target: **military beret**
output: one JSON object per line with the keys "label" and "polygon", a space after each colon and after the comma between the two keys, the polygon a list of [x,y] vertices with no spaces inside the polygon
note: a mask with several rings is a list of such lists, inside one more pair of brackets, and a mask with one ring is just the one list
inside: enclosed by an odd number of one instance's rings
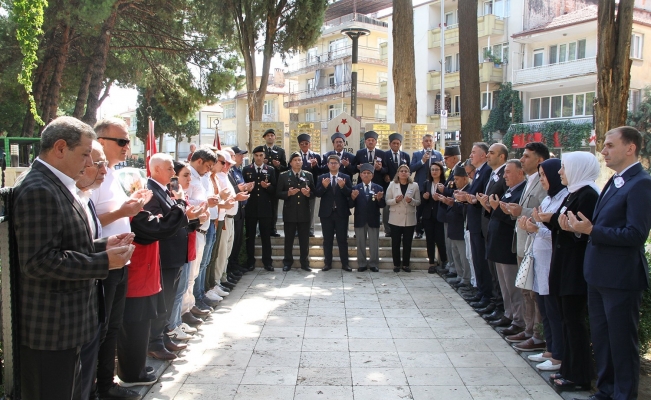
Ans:
{"label": "military beret", "polygon": [[273,128],[269,128],[271,129],[268,129],[264,132],[262,137],[264,138],[267,134],[271,133],[275,135],[276,134],[274,129]]}
{"label": "military beret", "polygon": [[254,148],[252,152],[253,154],[263,152],[265,151],[263,146],[258,146]]}
{"label": "military beret", "polygon": [[301,157],[301,153],[299,152],[294,152],[289,156],[288,163],[291,163],[294,158],[299,157],[299,158]]}

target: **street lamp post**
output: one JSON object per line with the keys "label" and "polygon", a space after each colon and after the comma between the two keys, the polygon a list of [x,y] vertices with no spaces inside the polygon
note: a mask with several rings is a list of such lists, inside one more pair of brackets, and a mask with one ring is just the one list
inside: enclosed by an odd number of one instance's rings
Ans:
{"label": "street lamp post", "polygon": [[364,36],[370,34],[370,30],[362,28],[351,27],[351,28],[344,29],[340,32],[352,39],[352,52],[351,75],[351,116],[356,118],[357,92],[357,73],[358,51],[358,40],[360,36]]}

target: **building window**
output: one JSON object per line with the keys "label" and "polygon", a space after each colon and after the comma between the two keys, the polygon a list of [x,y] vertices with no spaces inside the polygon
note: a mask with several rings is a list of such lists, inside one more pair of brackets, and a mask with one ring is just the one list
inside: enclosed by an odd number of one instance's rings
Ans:
{"label": "building window", "polygon": [[386,105],[375,104],[375,120],[380,121],[386,121],[387,107]]}
{"label": "building window", "polygon": [[552,45],[549,49],[549,64],[556,64],[558,61],[558,46],[556,45]]}
{"label": "building window", "polygon": [[457,22],[455,16],[455,12],[450,12],[445,14],[445,23],[447,27],[449,27],[456,24]]}
{"label": "building window", "polygon": [[638,111],[640,105],[641,99],[641,91],[636,89],[629,90],[628,108],[628,112],[632,113]]}
{"label": "building window", "polygon": [[347,112],[347,104],[344,104],[342,109],[342,103],[337,103],[339,104],[329,105],[328,110],[328,119],[330,120],[334,118],[343,112]]}
{"label": "building window", "polygon": [[630,56],[632,58],[639,59],[643,59],[643,35],[637,33],[633,33],[631,37],[631,41]]}
{"label": "building window", "polygon": [[219,120],[218,116],[214,115],[208,115],[207,118],[207,126],[205,126],[209,129],[214,129],[217,125]]}
{"label": "building window", "polygon": [[483,4],[484,15],[488,15],[493,14],[493,2],[491,1],[485,1]]}
{"label": "building window", "polygon": [[488,110],[492,108],[492,93],[490,92],[482,92],[481,96],[481,109],[484,110]]}
{"label": "building window", "polygon": [[455,95],[454,98],[454,113],[459,114],[460,114],[460,95]]}
{"label": "building window", "polygon": [[377,72],[377,79],[378,83],[387,82],[388,82],[388,76],[387,72]]}
{"label": "building window", "polygon": [[316,108],[306,108],[305,111],[305,121],[308,122],[316,121]]}
{"label": "building window", "polygon": [[566,118],[582,116],[589,116],[593,114],[593,104],[595,92],[586,92],[588,93],[568,94],[565,95],[530,99],[529,120],[543,119]]}
{"label": "building window", "polygon": [[265,100],[263,104],[263,114],[272,115],[270,114],[275,114],[275,99],[271,99],[269,100]]}
{"label": "building window", "polygon": [[335,82],[335,77],[334,73],[328,75],[328,79],[329,85],[330,87],[334,87],[336,83]]}
{"label": "building window", "polygon": [[540,119],[540,98],[535,98],[537,99],[531,99],[530,104],[530,117],[529,115],[530,120],[535,120]]}
{"label": "building window", "polygon": [[549,64],[555,64],[558,62],[563,62],[572,61],[585,58],[586,40],[582,38],[582,40],[572,42],[564,44],[554,45],[550,46],[549,51]]}
{"label": "building window", "polygon": [[445,59],[445,72],[448,73],[452,72],[452,56],[446,56]]}
{"label": "building window", "polygon": [[220,139],[224,145],[229,146],[233,146],[237,145],[237,132],[235,131],[227,131],[220,135]]}
{"label": "building window", "polygon": [[[236,114],[235,109],[235,103],[228,103],[226,104],[222,104],[223,112],[223,118],[226,119],[235,118]],[[210,128],[215,126],[211,125],[209,120],[209,124]]]}
{"label": "building window", "polygon": [[317,48],[315,47],[311,48],[307,51],[307,64],[309,65],[318,62]]}
{"label": "building window", "polygon": [[533,66],[535,67],[539,67],[543,65],[544,57],[544,49],[535,49],[533,53]]}
{"label": "building window", "polygon": [[315,79],[313,78],[311,78],[306,80],[306,89],[308,92],[316,89],[315,84]]}
{"label": "building window", "polygon": [[338,58],[347,54],[347,46],[349,39],[347,38],[343,38],[335,40],[329,42],[329,60],[331,59]]}

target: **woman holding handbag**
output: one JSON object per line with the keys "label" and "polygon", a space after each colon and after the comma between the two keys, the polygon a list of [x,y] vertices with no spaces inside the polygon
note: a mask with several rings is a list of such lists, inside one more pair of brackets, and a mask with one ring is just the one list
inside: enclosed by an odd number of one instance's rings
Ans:
{"label": "woman holding handbag", "polygon": [[559,209],[568,194],[567,188],[562,184],[559,172],[561,165],[560,159],[548,159],[538,166],[541,184],[548,194],[538,209],[534,209],[532,218],[520,217],[518,223],[520,228],[531,234],[526,244],[525,253],[530,253],[533,259],[534,271],[534,278],[532,290],[536,293],[536,298],[541,314],[545,339],[547,346],[547,351],[539,354],[528,356],[531,361],[542,362],[536,367],[542,370],[548,370],[555,371],[560,369],[563,351],[562,331],[559,312],[554,298],[549,295],[549,278],[552,255],[552,234],[541,218],[546,219]]}
{"label": "woman holding handbag", "polygon": [[[389,222],[391,230],[392,253],[394,268],[394,272],[399,272],[401,268],[406,272],[411,272],[410,265],[410,256],[413,237],[416,221],[416,208],[421,202],[418,184],[413,181],[410,176],[410,170],[408,166],[404,164],[399,167],[394,179],[389,185],[386,191],[386,203],[390,208]],[[400,246],[402,240],[402,261]]]}

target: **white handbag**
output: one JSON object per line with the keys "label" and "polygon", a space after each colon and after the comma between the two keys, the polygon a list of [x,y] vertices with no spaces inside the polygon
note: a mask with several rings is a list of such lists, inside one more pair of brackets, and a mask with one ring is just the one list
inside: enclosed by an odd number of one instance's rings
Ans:
{"label": "white handbag", "polygon": [[515,281],[515,286],[521,289],[532,290],[534,281],[534,260],[532,248],[531,244],[527,250],[526,250],[523,258],[518,270]]}

